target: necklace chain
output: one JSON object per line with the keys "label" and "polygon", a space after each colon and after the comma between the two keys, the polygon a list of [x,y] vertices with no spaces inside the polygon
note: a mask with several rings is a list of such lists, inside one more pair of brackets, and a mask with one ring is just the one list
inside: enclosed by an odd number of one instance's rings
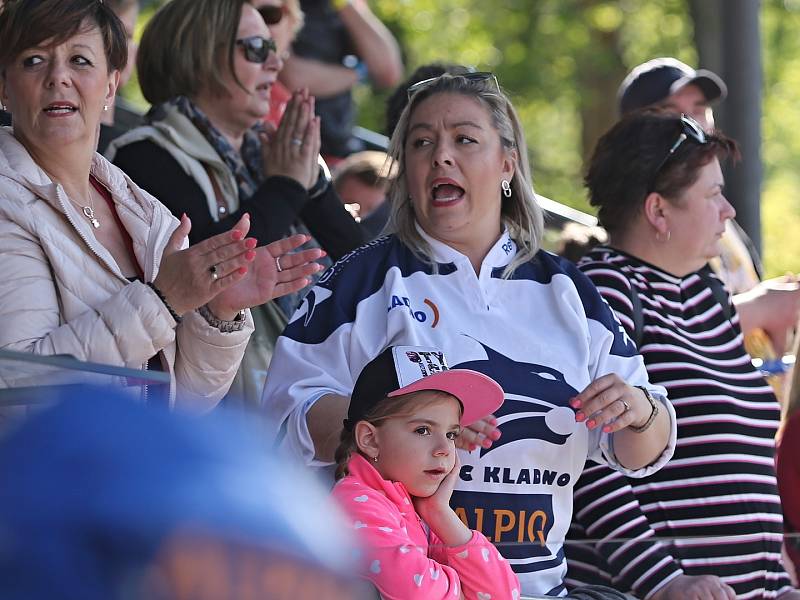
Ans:
{"label": "necklace chain", "polygon": [[[89,203],[88,205],[82,205],[71,198],[72,197],[67,196],[70,201],[81,209],[81,214],[87,219],[94,229],[100,229],[100,223],[94,212],[92,199],[91,198],[93,186],[90,179],[90,186],[88,199]],[[58,183],[49,171],[43,169],[54,183]]]}

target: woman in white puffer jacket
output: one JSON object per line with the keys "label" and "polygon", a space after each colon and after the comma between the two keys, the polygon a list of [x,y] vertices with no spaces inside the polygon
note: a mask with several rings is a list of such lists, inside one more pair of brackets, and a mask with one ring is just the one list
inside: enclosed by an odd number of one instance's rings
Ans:
{"label": "woman in white puffer jacket", "polygon": [[0,128],[0,300],[0,348],[43,354],[68,354],[83,360],[136,368],[153,368],[170,372],[169,404],[200,410],[213,407],[229,388],[253,328],[248,308],[307,285],[306,276],[318,271],[319,250],[287,254],[308,238],[298,235],[258,249],[247,235],[250,220],[246,215],[230,230],[187,249],[187,236],[192,224],[185,216],[180,222],[162,205],[94,151],[103,108],[112,103],[127,50],[124,29],[110,8],[95,0],[22,0],[0,7],[0,92],[3,104],[13,116],[13,128]]}

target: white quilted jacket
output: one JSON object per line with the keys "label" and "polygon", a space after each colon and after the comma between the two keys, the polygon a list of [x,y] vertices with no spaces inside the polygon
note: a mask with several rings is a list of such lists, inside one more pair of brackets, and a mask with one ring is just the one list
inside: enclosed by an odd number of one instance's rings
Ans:
{"label": "white quilted jacket", "polygon": [[[241,332],[223,333],[209,326],[197,312],[187,313],[178,327],[164,305],[146,284],[126,280],[110,253],[96,241],[91,226],[68,199],[62,186],[54,183],[13,136],[9,128],[0,128],[0,348],[46,355],[68,354],[82,360],[143,369],[149,358],[162,350],[171,376],[170,404],[198,410],[213,408],[230,387],[253,328],[248,310],[246,327]],[[136,185],[119,169],[96,153],[91,169],[92,174],[110,190],[120,218],[133,240],[134,251],[148,281],[155,279],[164,247],[178,222],[162,204]],[[3,374],[0,387],[15,385]]]}

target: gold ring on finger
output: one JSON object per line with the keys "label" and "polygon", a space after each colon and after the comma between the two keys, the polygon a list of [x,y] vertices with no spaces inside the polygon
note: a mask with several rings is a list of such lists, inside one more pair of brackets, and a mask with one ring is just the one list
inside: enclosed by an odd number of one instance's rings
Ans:
{"label": "gold ring on finger", "polygon": [[630,405],[624,399],[620,399],[620,402],[623,404],[624,408],[623,414],[629,411],[630,409]]}
{"label": "gold ring on finger", "polygon": [[280,261],[280,257],[276,257],[275,259],[276,265],[277,270],[279,273],[283,271],[283,269],[281,266]]}

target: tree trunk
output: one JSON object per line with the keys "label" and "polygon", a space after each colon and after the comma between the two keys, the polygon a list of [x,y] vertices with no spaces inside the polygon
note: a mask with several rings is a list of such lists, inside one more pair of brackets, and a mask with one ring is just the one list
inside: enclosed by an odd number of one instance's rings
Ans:
{"label": "tree trunk", "polygon": [[725,103],[725,110],[720,116],[720,128],[739,142],[743,160],[736,166],[726,170],[726,195],[737,211],[737,221],[752,239],[757,249],[761,251],[760,199],[762,174],[761,151],[761,125],[762,71],[760,37],[760,0],[725,0],[722,13],[724,70],[720,74],[728,85],[728,97]]}

